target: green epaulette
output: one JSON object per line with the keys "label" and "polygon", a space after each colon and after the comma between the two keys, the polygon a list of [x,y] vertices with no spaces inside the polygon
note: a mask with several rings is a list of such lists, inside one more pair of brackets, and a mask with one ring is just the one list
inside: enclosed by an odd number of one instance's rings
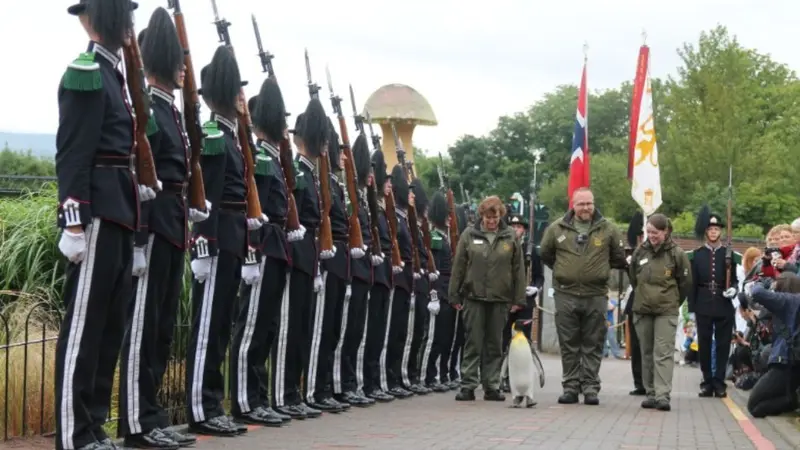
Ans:
{"label": "green epaulette", "polygon": [[439,230],[434,229],[431,235],[431,250],[441,250],[443,246],[444,242],[444,238]]}
{"label": "green epaulette", "polygon": [[741,265],[742,263],[743,256],[740,252],[733,251],[732,254],[732,259],[734,264],[737,265]]}
{"label": "green epaulette", "polygon": [[348,217],[352,215],[353,213],[353,206],[350,197],[349,198],[349,193],[346,187],[343,187],[343,189],[345,200],[345,204],[347,215]]}
{"label": "green epaulette", "polygon": [[270,166],[271,156],[267,155],[263,151],[259,151],[256,155],[255,174],[259,176],[265,176],[269,175],[270,171]]}
{"label": "green epaulette", "polygon": [[146,133],[147,136],[150,137],[155,134],[159,130],[155,117],[154,113],[151,108],[147,124]]}
{"label": "green epaulette", "polygon": [[102,77],[99,63],[95,62],[95,52],[80,53],[78,58],[68,65],[67,69],[62,78],[62,86],[69,90],[86,92],[99,90],[103,88]]}
{"label": "green epaulette", "polygon": [[224,133],[220,130],[216,121],[208,121],[203,124],[203,131],[204,135],[202,155],[213,156],[224,154],[225,150],[225,146]]}
{"label": "green epaulette", "polygon": [[293,164],[295,176],[295,190],[302,190],[306,188],[308,184],[308,178],[305,173],[301,168],[298,161],[294,159]]}

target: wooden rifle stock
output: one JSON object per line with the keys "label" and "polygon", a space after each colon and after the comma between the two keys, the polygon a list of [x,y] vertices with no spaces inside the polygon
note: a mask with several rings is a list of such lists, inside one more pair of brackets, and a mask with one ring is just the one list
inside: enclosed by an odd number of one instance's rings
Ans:
{"label": "wooden rifle stock", "polygon": [[396,214],[396,210],[393,196],[391,193],[384,196],[385,200],[387,220],[389,227],[392,250],[391,255],[392,265],[395,267],[402,267],[402,259],[399,247],[398,238],[398,220]]}
{"label": "wooden rifle stock", "polygon": [[422,230],[423,242],[428,256],[427,263],[427,271],[430,273],[436,273],[436,269],[435,262],[433,258],[431,247],[431,243],[432,237],[430,231],[430,226],[427,217],[423,216],[421,220],[422,224]]}
{"label": "wooden rifle stock", "polygon": [[334,247],[333,240],[330,217],[331,203],[330,180],[330,173],[328,157],[326,153],[322,153],[318,159],[319,175],[319,182],[320,186],[319,193],[321,198],[322,208],[320,212],[321,216],[319,235],[320,251],[332,251]]}
{"label": "wooden rifle stock", "polygon": [[355,168],[352,152],[350,146],[346,123],[344,116],[340,114],[338,117],[340,132],[343,146],[342,150],[346,158],[344,170],[345,172],[346,187],[352,210],[348,218],[349,224],[349,248],[364,248],[361,226],[358,217],[360,206],[357,194],[357,184]]}
{"label": "wooden rifle stock", "polygon": [[450,239],[451,257],[454,261],[459,238],[457,218],[455,208],[456,209],[453,191],[449,188],[446,196],[449,212],[449,223],[448,230]]}
{"label": "wooden rifle stock", "polygon": [[284,137],[279,144],[279,156],[282,170],[287,189],[287,196],[288,206],[286,228],[289,231],[294,231],[300,229],[300,224],[296,202],[293,194],[295,187],[295,181],[293,169],[292,154],[291,146],[288,139]]}
{"label": "wooden rifle stock", "polygon": [[379,224],[379,217],[378,208],[377,193],[373,179],[366,189],[367,195],[367,203],[369,210],[370,238],[371,236],[371,254],[377,256],[382,254],[378,224]]}
{"label": "wooden rifle stock", "polygon": [[145,79],[142,59],[136,36],[131,36],[129,43],[123,46],[123,52],[125,63],[127,85],[132,101],[135,118],[135,141],[136,171],[138,182],[158,192],[157,176],[152,151],[147,135],[147,125],[150,118],[150,100],[145,85]]}
{"label": "wooden rifle stock", "polygon": [[203,144],[203,135],[200,114],[200,104],[198,90],[189,47],[188,35],[183,13],[176,9],[173,15],[180,42],[185,54],[184,58],[185,72],[184,84],[182,89],[183,97],[183,115],[191,153],[190,159],[189,206],[200,211],[206,211],[206,199],[200,158]]}
{"label": "wooden rifle stock", "polygon": [[412,255],[412,266],[414,273],[419,273],[421,269],[421,265],[418,244],[420,240],[420,233],[415,206],[409,204],[408,209],[408,219],[412,243],[411,247]]}
{"label": "wooden rifle stock", "polygon": [[251,129],[252,128],[250,114],[246,103],[243,88],[240,97],[241,102],[240,104],[241,110],[238,114],[238,141],[244,157],[245,162],[247,190],[246,199],[247,217],[261,219],[262,215],[262,211],[261,207],[254,175],[255,169],[255,165],[253,156],[255,145],[253,141]]}

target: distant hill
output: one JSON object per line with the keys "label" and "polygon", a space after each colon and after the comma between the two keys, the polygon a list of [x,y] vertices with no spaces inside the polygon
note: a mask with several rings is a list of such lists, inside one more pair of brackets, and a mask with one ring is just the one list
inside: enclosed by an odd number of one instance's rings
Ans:
{"label": "distant hill", "polygon": [[55,154],[55,134],[31,133],[21,133],[0,131],[0,149],[6,146],[13,150],[20,150],[25,151],[30,150],[35,155],[43,157],[53,157]]}

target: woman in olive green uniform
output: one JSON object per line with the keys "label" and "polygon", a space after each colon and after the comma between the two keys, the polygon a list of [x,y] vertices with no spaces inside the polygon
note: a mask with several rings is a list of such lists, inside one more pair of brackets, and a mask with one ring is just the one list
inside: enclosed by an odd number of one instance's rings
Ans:
{"label": "woman in olive green uniform", "polygon": [[478,209],[480,220],[461,234],[456,251],[449,287],[449,301],[457,310],[463,310],[465,336],[461,372],[461,390],[455,399],[459,401],[475,400],[474,391],[480,382],[484,391],[484,401],[504,401],[505,397],[500,391],[500,372],[503,354],[502,343],[502,333],[509,311],[514,312],[525,307],[525,272],[522,247],[513,230],[500,219],[506,215],[505,207],[499,197],[493,196],[483,200]]}
{"label": "woman in olive green uniform", "polygon": [[655,214],[649,217],[646,226],[647,239],[633,253],[629,268],[630,281],[633,286],[636,300],[633,306],[634,318],[634,327],[640,343],[642,359],[642,376],[647,398],[640,404],[644,408],[669,411],[674,365],[674,344],[680,304],[685,300],[692,285],[690,263],[685,253],[671,238],[672,225],[667,217],[662,214]]}

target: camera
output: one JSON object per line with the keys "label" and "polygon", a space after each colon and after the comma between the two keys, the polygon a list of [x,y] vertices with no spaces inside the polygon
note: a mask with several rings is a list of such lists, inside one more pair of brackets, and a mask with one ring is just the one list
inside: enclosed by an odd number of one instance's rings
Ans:
{"label": "camera", "polygon": [[781,252],[779,248],[771,247],[766,247],[763,254],[762,258],[764,266],[771,266],[771,261],[774,259],[778,259],[782,257]]}
{"label": "camera", "polygon": [[576,243],[580,246],[582,246],[586,244],[588,240],[588,235],[582,233],[578,235],[576,239]]}

